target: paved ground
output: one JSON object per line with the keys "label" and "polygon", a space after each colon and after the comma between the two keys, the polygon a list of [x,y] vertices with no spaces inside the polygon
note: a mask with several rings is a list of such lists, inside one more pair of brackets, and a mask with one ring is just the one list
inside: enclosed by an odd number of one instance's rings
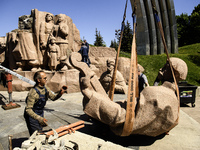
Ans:
{"label": "paved ground", "polygon": [[[185,104],[181,105],[180,118],[179,125],[170,131],[169,135],[163,135],[154,138],[152,137],[141,136],[119,137],[114,135],[110,132],[106,130],[106,127],[94,122],[90,121],[87,117],[82,110],[82,93],[74,93],[72,94],[66,94],[61,97],[63,98],[53,102],[48,100],[45,110],[45,116],[47,119],[50,127],[55,128],[82,120],[86,121],[85,122],[85,127],[79,130],[75,133],[68,136],[69,139],[79,143],[80,149],[81,150],[89,149],[94,150],[98,149],[98,144],[102,144],[101,149],[116,149],[114,150],[121,149],[139,149],[143,150],[162,149],[166,150],[177,149],[195,150],[200,149],[200,97],[196,97],[196,107],[191,107],[191,104]],[[8,150],[8,135],[13,135],[13,147],[21,147],[21,143],[29,137],[23,116],[23,113],[25,105],[24,101],[27,94],[27,92],[13,92],[12,96],[16,103],[22,107],[16,109],[6,110],[0,108],[0,150]],[[115,100],[120,100],[126,98],[126,96],[117,94],[114,97]],[[6,91],[1,91],[0,93],[8,99],[8,95]],[[1,105],[6,102],[3,98],[0,102]],[[49,130],[49,127],[46,127],[45,130]],[[108,133],[105,136],[105,131]]]}

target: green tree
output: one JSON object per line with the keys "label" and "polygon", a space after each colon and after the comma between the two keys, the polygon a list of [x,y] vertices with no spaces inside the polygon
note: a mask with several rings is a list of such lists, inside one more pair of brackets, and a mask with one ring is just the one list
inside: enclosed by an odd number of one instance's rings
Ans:
{"label": "green tree", "polygon": [[178,42],[179,46],[187,45],[188,43],[189,33],[188,29],[190,28],[189,22],[190,24],[189,17],[187,14],[183,14],[183,12],[180,16],[176,16],[177,22],[177,26],[178,38]]}
{"label": "green tree", "polygon": [[183,12],[180,16],[176,16],[177,22],[178,40],[179,46],[182,46],[196,43],[200,43],[200,10],[200,4],[194,8],[194,9],[191,15],[189,17],[187,14],[183,14]]}
{"label": "green tree", "polygon": [[[122,38],[121,49],[119,50],[127,52],[131,52],[132,43],[133,35],[133,29],[132,31],[131,26],[129,22],[128,23],[128,19],[124,27],[123,36]],[[119,44],[121,34],[121,30],[115,30],[115,35],[118,41]]]}
{"label": "green tree", "polygon": [[112,40],[111,41],[110,47],[112,48],[115,48],[116,51],[118,48],[118,42],[117,44],[116,39]]}
{"label": "green tree", "polygon": [[95,39],[94,46],[101,46],[105,47],[106,45],[104,41],[103,42],[103,37],[101,36],[100,31],[97,30],[97,27],[96,30]]}
{"label": "green tree", "polygon": [[196,43],[200,43],[200,3],[199,5],[195,7],[190,17],[190,23],[191,29],[192,31],[191,30],[192,35],[191,35],[192,37],[191,44]]}

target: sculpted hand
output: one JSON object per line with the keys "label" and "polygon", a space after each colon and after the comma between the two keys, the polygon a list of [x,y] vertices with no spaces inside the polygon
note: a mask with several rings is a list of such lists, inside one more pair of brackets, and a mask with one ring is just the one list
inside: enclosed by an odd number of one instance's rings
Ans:
{"label": "sculpted hand", "polygon": [[47,126],[48,124],[47,125],[47,120],[45,118],[41,117],[38,119],[40,125],[43,127]]}
{"label": "sculpted hand", "polygon": [[54,25],[53,27],[54,28],[52,29],[57,31],[59,27],[58,25]]}

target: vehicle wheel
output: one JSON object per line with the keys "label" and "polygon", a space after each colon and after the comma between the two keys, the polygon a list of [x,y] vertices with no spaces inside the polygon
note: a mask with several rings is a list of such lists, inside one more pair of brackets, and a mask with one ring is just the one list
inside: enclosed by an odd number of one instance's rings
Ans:
{"label": "vehicle wheel", "polygon": [[195,103],[192,103],[192,107],[195,107]]}

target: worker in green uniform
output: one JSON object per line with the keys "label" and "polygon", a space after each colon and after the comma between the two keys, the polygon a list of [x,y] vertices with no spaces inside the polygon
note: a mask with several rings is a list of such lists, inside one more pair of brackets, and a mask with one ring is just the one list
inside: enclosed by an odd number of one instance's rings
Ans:
{"label": "worker in green uniform", "polygon": [[37,130],[39,131],[37,132],[42,132],[42,128],[48,125],[47,122],[47,121],[44,117],[44,107],[46,104],[46,102],[48,99],[49,98],[54,101],[61,97],[63,93],[67,91],[67,86],[65,85],[61,88],[59,92],[56,94],[50,90],[47,86],[45,86],[47,79],[47,77],[44,71],[39,71],[34,74],[34,80],[36,83],[35,85],[29,92],[26,99],[26,105],[24,113],[24,117],[26,122],[29,133],[31,135]]}

